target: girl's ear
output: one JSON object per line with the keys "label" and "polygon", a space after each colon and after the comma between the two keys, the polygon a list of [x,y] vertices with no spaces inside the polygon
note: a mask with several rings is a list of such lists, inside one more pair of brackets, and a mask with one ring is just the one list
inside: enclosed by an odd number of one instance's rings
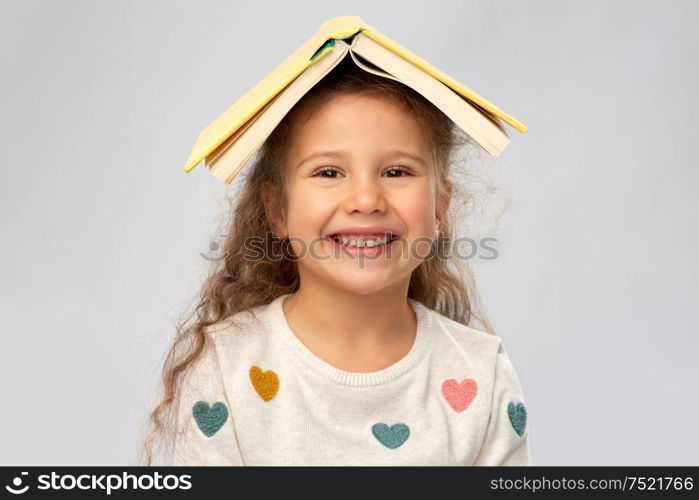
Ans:
{"label": "girl's ear", "polygon": [[274,196],[274,191],[271,185],[264,181],[261,186],[261,195],[263,203],[265,207],[265,213],[270,226],[276,237],[281,238],[287,237],[286,222],[284,218],[283,211],[279,205],[277,197]]}

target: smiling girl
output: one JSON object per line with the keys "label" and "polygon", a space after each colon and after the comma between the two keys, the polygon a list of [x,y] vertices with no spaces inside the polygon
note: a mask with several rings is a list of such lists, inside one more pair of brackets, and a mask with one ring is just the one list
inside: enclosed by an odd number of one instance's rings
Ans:
{"label": "smiling girl", "polygon": [[[498,335],[475,328],[475,287],[467,264],[447,252],[453,230],[452,195],[460,190],[449,178],[453,152],[466,143],[455,124],[420,94],[398,82],[363,71],[348,57],[301,99],[268,138],[246,176],[222,251],[225,256],[203,287],[194,324],[180,329],[164,363],[164,399],[150,415],[154,428],[145,443],[145,464],[153,464],[153,446],[159,442],[165,452],[163,463],[179,465],[530,465],[526,412],[520,381]],[[263,241],[262,251],[252,252],[252,241]]]}

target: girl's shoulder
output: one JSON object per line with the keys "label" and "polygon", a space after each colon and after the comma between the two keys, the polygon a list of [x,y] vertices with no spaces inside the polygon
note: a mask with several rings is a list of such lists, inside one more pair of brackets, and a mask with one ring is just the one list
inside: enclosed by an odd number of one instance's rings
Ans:
{"label": "girl's shoulder", "polygon": [[510,364],[509,356],[505,347],[506,343],[501,336],[468,326],[443,315],[436,311],[430,309],[433,319],[432,323],[435,337],[442,346],[441,352],[447,352],[473,368],[479,367],[484,370],[492,373],[501,366]]}
{"label": "girl's shoulder", "polygon": [[511,413],[520,411],[519,404],[523,405],[523,392],[517,372],[506,347],[502,337],[498,335],[467,326],[433,311],[437,330],[442,341],[440,352],[445,355],[440,359],[440,365],[447,365],[457,373],[459,369],[453,368],[453,362],[462,367],[475,378],[479,380],[479,387],[483,387],[485,392],[496,398],[506,396],[511,398],[514,409],[510,409],[509,400],[504,403],[507,411]]}
{"label": "girl's shoulder", "polygon": [[268,329],[267,315],[272,304],[266,304],[257,306],[237,312],[209,326],[205,329],[206,333],[216,345],[221,345],[239,340],[252,339],[257,338]]}
{"label": "girl's shoulder", "polygon": [[433,309],[429,309],[430,313],[434,319],[434,327],[441,333],[448,336],[455,341],[464,347],[468,347],[472,348],[477,346],[486,347],[493,349],[497,349],[501,341],[501,337],[470,326],[465,325],[446,316]]}

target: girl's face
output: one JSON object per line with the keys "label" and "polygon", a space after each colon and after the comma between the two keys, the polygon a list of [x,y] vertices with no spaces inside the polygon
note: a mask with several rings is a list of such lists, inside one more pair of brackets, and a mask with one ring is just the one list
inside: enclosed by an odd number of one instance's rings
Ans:
{"label": "girl's face", "polygon": [[[406,288],[412,271],[426,258],[437,232],[438,215],[427,139],[419,123],[398,105],[384,98],[370,97],[353,94],[331,98],[309,118],[302,118],[295,126],[286,164],[286,181],[287,207],[283,208],[275,226],[278,235],[290,237],[292,249],[299,259],[297,263],[302,284],[315,282],[364,295],[379,292],[388,288]],[[330,236],[347,228],[366,228],[370,226],[388,229],[399,237],[394,243],[372,247],[351,248],[333,242]],[[376,230],[364,230],[365,235]]]}

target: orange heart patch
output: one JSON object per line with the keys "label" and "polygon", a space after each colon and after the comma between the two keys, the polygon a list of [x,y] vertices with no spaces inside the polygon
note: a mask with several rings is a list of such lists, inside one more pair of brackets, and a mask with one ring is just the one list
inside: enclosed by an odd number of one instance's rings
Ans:
{"label": "orange heart patch", "polygon": [[263,371],[259,366],[252,366],[250,369],[249,374],[252,384],[259,396],[265,401],[271,400],[276,394],[279,388],[279,379],[276,373],[272,370]]}

